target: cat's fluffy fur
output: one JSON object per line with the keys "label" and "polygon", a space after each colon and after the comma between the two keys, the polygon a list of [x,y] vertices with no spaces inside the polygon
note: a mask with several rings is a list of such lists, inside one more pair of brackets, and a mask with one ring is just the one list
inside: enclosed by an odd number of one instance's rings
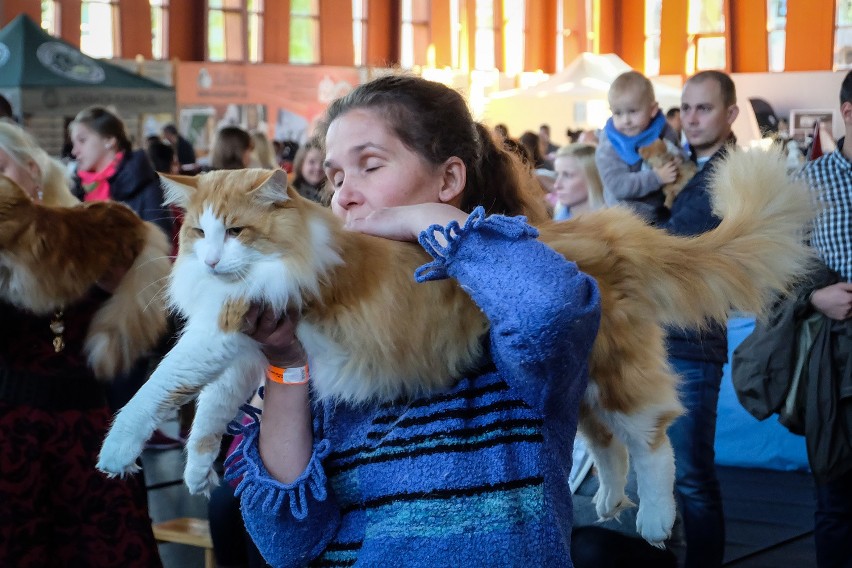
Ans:
{"label": "cat's fluffy fur", "polygon": [[[697,171],[697,167],[695,163],[690,160],[684,160],[679,164],[677,177],[673,182],[663,185],[661,189],[665,197],[664,207],[671,208],[675,200],[684,187]],[[647,164],[652,168],[659,167],[676,158],[675,154],[670,149],[665,141],[661,139],[657,139],[649,145],[639,148],[638,153]]]}
{"label": "cat's fluffy fur", "polygon": [[[127,206],[114,202],[98,202],[60,207],[34,203],[19,186],[4,176],[0,176],[0,299],[39,315],[51,314],[82,298],[93,284],[117,267],[131,266],[114,293],[98,310],[88,328],[84,346],[88,361],[96,377],[105,381],[128,370],[137,359],[155,345],[166,329],[166,308],[159,291],[170,269],[169,244],[163,232],[154,225],[144,222]],[[74,201],[56,198],[53,202],[69,204]],[[57,190],[52,193],[61,196],[68,192]]]}
{"label": "cat's fluffy fur", "polygon": [[[262,379],[266,362],[256,342],[239,332],[249,302],[261,301],[279,310],[292,305],[302,312],[297,334],[311,360],[312,383],[318,396],[354,402],[412,396],[444,388],[480,358],[480,338],[488,329],[487,320],[454,280],[415,284],[412,272],[430,259],[420,247],[345,231],[331,212],[300,198],[287,186],[284,173],[256,171],[213,172],[197,178],[174,178],[166,183],[168,199],[187,210],[179,255],[169,287],[170,303],[188,319],[184,335],[133,400],[120,412],[103,446],[98,467],[111,475],[131,472],[149,434],[174,408],[198,394],[198,410],[189,442],[185,480],[192,492],[207,491],[217,478],[211,467],[226,425]],[[591,381],[581,411],[581,431],[589,439],[602,479],[596,502],[600,517],[611,517],[630,504],[624,494],[628,450],[634,460],[639,479],[640,507],[637,525],[642,536],[657,544],[669,536],[674,517],[674,461],[665,428],[683,411],[675,390],[676,378],[667,364],[661,325],[700,326],[709,318],[723,320],[730,308],[759,312],[775,292],[786,291],[810,257],[800,238],[812,212],[806,189],[788,179],[778,154],[734,152],[719,169],[713,192],[715,210],[725,219],[717,229],[694,239],[678,238],[652,228],[623,208],[588,213],[566,222],[541,225],[541,238],[598,280],[602,301],[602,323],[590,360]]]}

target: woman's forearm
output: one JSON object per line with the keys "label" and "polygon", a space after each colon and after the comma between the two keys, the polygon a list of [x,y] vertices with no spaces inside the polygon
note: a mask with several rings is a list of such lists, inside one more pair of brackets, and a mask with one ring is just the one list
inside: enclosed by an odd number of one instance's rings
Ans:
{"label": "woman's forearm", "polygon": [[267,380],[259,436],[259,452],[265,466],[271,475],[282,483],[291,484],[303,474],[311,458],[313,442],[312,423],[308,384],[293,385],[281,384]]}

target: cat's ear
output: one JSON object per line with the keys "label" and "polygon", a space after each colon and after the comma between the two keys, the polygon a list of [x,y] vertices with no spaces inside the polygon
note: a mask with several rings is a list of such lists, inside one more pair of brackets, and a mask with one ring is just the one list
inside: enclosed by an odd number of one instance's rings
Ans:
{"label": "cat's ear", "polygon": [[276,169],[257,189],[253,190],[254,198],[262,204],[267,206],[286,201],[290,199],[287,191],[288,185],[287,173],[280,169]]}
{"label": "cat's ear", "polygon": [[165,197],[164,205],[174,205],[185,211],[189,205],[190,197],[195,191],[197,186],[197,176],[159,174]]}

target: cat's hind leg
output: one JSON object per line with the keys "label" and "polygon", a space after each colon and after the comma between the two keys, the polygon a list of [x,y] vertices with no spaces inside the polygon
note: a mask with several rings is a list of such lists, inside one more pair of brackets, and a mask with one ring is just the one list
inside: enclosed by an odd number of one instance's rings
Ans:
{"label": "cat's hind leg", "polygon": [[617,519],[622,511],[636,505],[625,495],[625,488],[629,461],[627,449],[623,443],[613,435],[609,427],[590,410],[586,409],[581,414],[579,426],[579,431],[588,444],[589,451],[593,458],[598,475],[599,487],[593,499],[599,520]]}
{"label": "cat's hind leg", "polygon": [[218,378],[225,366],[232,362],[244,349],[257,346],[251,339],[241,334],[223,334],[188,328],[173,349],[166,355],[146,382],[116,416],[101,449],[96,467],[109,475],[124,475],[138,470],[137,459],[142,452],[145,443],[156,428],[179,407],[194,398],[204,386]]}
{"label": "cat's hind leg", "polygon": [[197,399],[197,409],[187,445],[187,461],[184,473],[184,481],[192,494],[203,493],[209,496],[210,489],[218,484],[218,477],[212,466],[220,451],[221,440],[228,424],[238,413],[240,406],[248,400],[260,384],[268,361],[256,346],[253,353],[243,354],[226,369],[218,380],[204,387]]}
{"label": "cat's hind leg", "polygon": [[633,415],[623,415],[621,423],[624,428],[618,428],[616,435],[622,437],[626,442],[637,478],[639,505],[636,523],[637,532],[649,543],[660,548],[664,547],[664,541],[670,537],[676,514],[676,506],[674,494],[675,468],[673,449],[665,430],[681,412],[681,407],[677,406],[659,406],[644,410]]}

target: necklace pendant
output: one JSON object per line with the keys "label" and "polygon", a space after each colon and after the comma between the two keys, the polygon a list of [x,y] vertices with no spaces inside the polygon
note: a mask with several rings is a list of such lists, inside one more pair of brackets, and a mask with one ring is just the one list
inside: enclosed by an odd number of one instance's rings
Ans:
{"label": "necklace pendant", "polygon": [[65,346],[65,342],[61,336],[57,335],[53,340],[53,345],[55,352],[55,353],[59,353],[63,350]]}

